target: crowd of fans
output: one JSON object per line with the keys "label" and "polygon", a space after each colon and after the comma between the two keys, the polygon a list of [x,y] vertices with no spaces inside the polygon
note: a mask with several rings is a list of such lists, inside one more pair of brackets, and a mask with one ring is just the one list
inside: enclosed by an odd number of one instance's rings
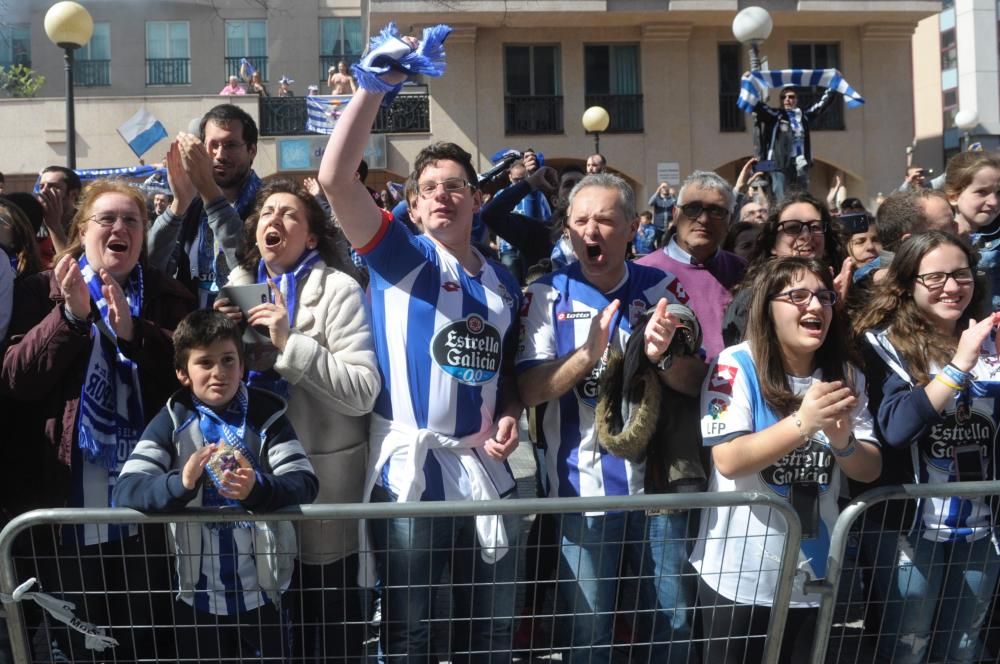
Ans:
{"label": "crowd of fans", "polygon": [[[297,504],[515,499],[516,483],[507,459],[520,442],[522,414],[531,408],[542,496],[593,497],[680,491],[761,491],[788,499],[803,523],[800,567],[821,578],[840,496],[885,484],[995,479],[998,357],[995,340],[1000,300],[1000,156],[966,151],[950,159],[940,191],[911,168],[902,187],[869,212],[836,181],[826,202],[784,179],[779,187],[749,161],[734,184],[710,171],[694,171],[675,189],[663,181],[640,212],[632,189],[598,153],[558,172],[528,149],[502,174],[508,184],[488,198],[467,151],[437,142],[418,154],[398,205],[380,206],[365,184],[362,157],[383,93],[360,89],[337,123],[315,180],[260,179],[253,170],[258,138],[253,118],[225,103],[204,114],[197,135],[180,134],[165,157],[170,194],[146,198],[122,180],[98,180],[83,188],[75,172],[55,165],[43,170],[38,194],[0,197],[0,334],[6,341],[0,384],[10,440],[0,482],[0,509],[5,520],[33,508],[124,506],[157,513],[204,505],[266,512]],[[451,632],[452,661],[509,661],[522,631],[515,626],[519,519],[485,514],[464,518],[390,518],[353,522],[180,524],[165,542],[162,529],[85,525],[62,528],[49,551],[90,561],[69,571],[46,569],[46,550],[20,551],[19,567],[41,577],[48,592],[70,592],[97,578],[109,596],[77,608],[95,624],[154,625],[119,634],[118,659],[157,653],[162,606],[134,601],[120,591],[138,587],[173,588],[177,657],[294,659],[361,658],[371,586],[381,599],[380,653],[389,661],[427,657],[434,593],[443,567],[451,571],[452,618],[469,624]],[[610,662],[620,576],[637,578],[634,639],[649,644],[648,661],[741,662],[758,658],[778,580],[784,525],[764,512],[738,506],[648,515],[644,512],[569,513],[535,520],[527,539],[557,548],[549,568],[573,625],[562,635],[572,662]],[[886,604],[878,655],[886,661],[975,661],[1000,570],[988,500],[924,500],[918,513],[885,513],[885,532],[862,545],[862,556],[879,552],[873,592]],[[794,587],[781,661],[806,658],[820,598]],[[101,563],[168,549],[178,554],[174,570]],[[52,631],[42,649],[72,649],[67,632]],[[328,84],[356,90],[338,69]],[[949,615],[949,629],[931,634],[938,615]],[[381,75],[390,87],[406,77],[396,70]]]}

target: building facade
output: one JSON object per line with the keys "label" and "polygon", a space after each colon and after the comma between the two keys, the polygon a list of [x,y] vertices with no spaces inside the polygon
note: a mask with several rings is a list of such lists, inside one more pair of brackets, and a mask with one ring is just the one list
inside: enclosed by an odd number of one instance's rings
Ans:
{"label": "building facade", "polygon": [[[355,59],[369,35],[393,19],[405,33],[442,21],[456,28],[447,41],[448,71],[444,77],[419,82],[381,115],[371,155],[387,177],[402,177],[418,150],[432,140],[453,140],[472,152],[480,169],[489,168],[489,156],[501,148],[539,149],[550,164],[582,163],[595,146],[580,122],[585,108],[598,104],[608,109],[612,124],[599,140],[610,167],[624,174],[645,197],[661,178],[675,181],[695,168],[714,169],[732,178],[752,150],[751,119],[736,108],[740,74],[749,67],[746,49],[735,41],[730,28],[737,11],[752,3],[766,7],[774,18],[774,32],[760,48],[771,68],[837,67],[868,101],[861,109],[847,109],[838,101],[813,132],[813,190],[823,196],[836,170],[846,174],[849,195],[871,198],[898,185],[914,135],[912,38],[918,22],[941,11],[941,2],[921,0],[536,0],[420,0],[214,0],[137,3],[124,0],[91,0],[86,4],[98,27],[90,44],[80,52],[77,95],[78,166],[101,167],[137,163],[114,129],[144,103],[173,133],[182,130],[208,105],[243,56],[256,64],[274,93],[280,75],[292,76],[299,96],[309,83],[320,83],[333,59]],[[30,173],[65,156],[61,51],[49,43],[41,26],[46,4],[14,0],[10,59],[30,54],[31,66],[49,78],[38,99],[0,101],[0,131],[8,148],[0,157],[0,171]],[[262,132],[258,170],[308,172],[317,164],[324,137],[303,135],[304,101],[237,99],[259,118]],[[802,90],[805,99],[818,91]]]}

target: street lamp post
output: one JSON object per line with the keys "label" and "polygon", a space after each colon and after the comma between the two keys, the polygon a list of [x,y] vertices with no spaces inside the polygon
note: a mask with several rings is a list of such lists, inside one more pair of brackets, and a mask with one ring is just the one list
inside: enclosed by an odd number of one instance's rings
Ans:
{"label": "street lamp post", "polygon": [[759,47],[770,35],[773,28],[773,22],[767,10],[761,7],[753,6],[746,8],[738,13],[734,19],[732,26],[732,31],[736,39],[741,43],[749,45],[751,71],[760,71],[760,64]]}
{"label": "street lamp post", "polygon": [[600,133],[606,131],[610,123],[610,117],[606,109],[600,106],[593,106],[586,109],[582,117],[582,123],[586,133],[594,135],[595,145],[595,153],[600,154],[599,141]]}
{"label": "street lamp post", "polygon": [[970,139],[970,132],[978,126],[978,112],[974,109],[962,109],[955,114],[954,121],[955,125],[962,133],[961,148],[963,152],[968,150]]}
{"label": "street lamp post", "polygon": [[55,3],[46,13],[44,20],[45,31],[50,41],[64,50],[66,85],[66,119],[67,167],[76,170],[76,149],[73,69],[73,51],[88,43],[92,35],[94,26],[92,17],[83,6],[70,0]]}

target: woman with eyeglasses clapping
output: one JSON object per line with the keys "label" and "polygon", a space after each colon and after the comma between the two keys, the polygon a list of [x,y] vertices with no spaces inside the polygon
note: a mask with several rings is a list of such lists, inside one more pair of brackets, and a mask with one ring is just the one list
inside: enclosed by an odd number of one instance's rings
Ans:
{"label": "woman with eyeglasses clapping", "polygon": [[[803,531],[797,567],[813,579],[825,575],[831,531],[837,516],[841,475],[867,482],[878,476],[881,460],[866,404],[864,377],[847,363],[843,315],[835,306],[838,299],[827,265],[809,257],[778,257],[752,281],[746,342],[723,350],[705,382],[701,397],[702,435],[713,462],[708,492],[757,491],[787,500],[799,516]],[[705,509],[690,561],[699,573],[699,606],[706,643],[704,662],[749,662],[761,660],[770,611],[782,572],[780,563],[786,541],[784,519],[766,507],[735,506]],[[808,660],[820,596],[806,592],[800,575],[795,575],[780,662]]]}
{"label": "woman with eyeglasses clapping", "polygon": [[[1000,393],[996,341],[990,337],[1000,320],[1000,313],[988,313],[985,285],[976,279],[977,257],[965,243],[937,230],[906,238],[896,253],[885,278],[852,327],[865,350],[871,409],[887,461],[875,485],[996,480],[997,397]],[[994,527],[996,513],[986,499],[928,498],[916,504],[893,501],[868,512],[862,534],[863,552],[874,566],[873,585],[883,603],[877,661],[912,662],[934,661],[979,662],[984,646],[979,633],[990,607],[1000,570]]]}
{"label": "woman with eyeglasses clapping", "polygon": [[847,293],[847,288],[850,282],[850,263],[826,206],[816,198],[805,192],[794,192],[785,198],[764,224],[749,258],[749,264],[746,276],[737,290],[723,320],[723,338],[726,345],[731,346],[743,341],[747,323],[747,315],[751,294],[747,288],[761,270],[770,270],[770,263],[774,258],[796,256],[817,259],[836,270],[835,285],[841,308]]}

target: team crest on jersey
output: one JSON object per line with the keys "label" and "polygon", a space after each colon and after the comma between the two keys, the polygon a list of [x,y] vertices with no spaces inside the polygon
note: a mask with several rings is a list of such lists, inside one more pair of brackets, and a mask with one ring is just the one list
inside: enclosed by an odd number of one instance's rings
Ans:
{"label": "team crest on jersey", "polygon": [[437,331],[431,342],[431,356],[441,369],[463,384],[472,385],[482,385],[490,381],[497,375],[501,360],[501,335],[497,328],[479,315],[473,314],[464,319],[448,324]]}
{"label": "team crest on jersey", "polygon": [[498,283],[497,285],[499,293],[505,305],[509,306],[513,305],[514,301],[513,298],[503,283]]}
{"label": "team crest on jersey", "polygon": [[689,296],[680,281],[681,280],[675,278],[667,284],[666,289],[673,294],[679,303],[685,304],[689,301]]}
{"label": "team crest on jersey", "polygon": [[715,371],[709,382],[709,389],[710,391],[731,396],[733,387],[738,373],[738,368],[731,366],[721,364],[717,364]]}
{"label": "team crest on jersey", "polygon": [[635,324],[642,316],[649,307],[649,304],[643,300],[635,299],[629,306],[629,321],[630,327],[634,327]]}

